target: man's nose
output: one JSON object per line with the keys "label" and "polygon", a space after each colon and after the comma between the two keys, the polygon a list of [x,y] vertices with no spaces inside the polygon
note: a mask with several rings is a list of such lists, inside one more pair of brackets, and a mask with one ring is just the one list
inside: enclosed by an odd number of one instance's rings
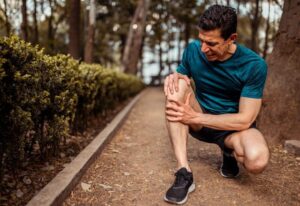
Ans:
{"label": "man's nose", "polygon": [[209,50],[209,48],[205,42],[203,42],[202,41],[201,50],[203,53],[207,53]]}

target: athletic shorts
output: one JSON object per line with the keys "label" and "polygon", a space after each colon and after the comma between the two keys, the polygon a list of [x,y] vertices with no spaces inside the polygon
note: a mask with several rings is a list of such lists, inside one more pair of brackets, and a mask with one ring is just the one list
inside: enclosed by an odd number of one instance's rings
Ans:
{"label": "athletic shorts", "polygon": [[[228,154],[232,154],[233,150],[225,146],[225,139],[231,134],[238,131],[221,130],[211,129],[213,128],[202,127],[202,129],[198,131],[193,131],[190,127],[189,130],[190,135],[199,140],[202,141],[209,143],[213,143],[218,145],[222,151]],[[256,122],[255,122],[249,127],[252,128],[256,128]]]}

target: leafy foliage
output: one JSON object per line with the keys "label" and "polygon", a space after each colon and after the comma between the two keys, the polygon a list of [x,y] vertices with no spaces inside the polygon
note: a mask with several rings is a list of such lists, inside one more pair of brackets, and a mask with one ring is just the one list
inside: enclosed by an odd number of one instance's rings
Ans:
{"label": "leafy foliage", "polygon": [[45,55],[43,51],[37,47],[34,47],[15,36],[8,38],[0,38],[0,150],[0,172],[2,172],[4,167],[12,167],[17,168],[21,161],[25,158],[30,157],[33,149],[33,145],[38,144],[40,158],[44,159],[51,155],[56,155],[59,151],[59,146],[61,142],[66,140],[71,132],[83,131],[86,127],[87,123],[87,118],[91,115],[95,115],[102,113],[111,108],[118,103],[137,93],[143,89],[143,84],[137,77],[124,74],[114,70],[104,68],[99,65],[80,64],[69,56],[59,54],[55,56]]}

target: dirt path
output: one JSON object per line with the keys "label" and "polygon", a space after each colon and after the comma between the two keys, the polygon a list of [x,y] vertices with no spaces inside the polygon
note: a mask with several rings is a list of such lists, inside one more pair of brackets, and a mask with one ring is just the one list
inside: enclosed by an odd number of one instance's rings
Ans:
{"label": "dirt path", "polygon": [[[170,205],[163,201],[164,193],[174,180],[174,171],[176,164],[170,145],[164,122],[164,96],[161,88],[150,88],[133,109],[125,123],[95,162],[91,166],[64,204],[65,206],[69,205],[138,206]],[[288,155],[279,147],[271,147],[272,154],[270,163],[265,172],[259,175],[250,175],[242,169],[241,174],[237,179],[225,179],[219,175],[218,170],[221,161],[220,150],[214,145],[200,142],[190,137],[188,149],[189,159],[193,172],[197,190],[191,194],[186,205],[205,206],[211,206],[220,205],[224,206],[239,205],[267,206],[272,205],[300,205],[300,158]]]}

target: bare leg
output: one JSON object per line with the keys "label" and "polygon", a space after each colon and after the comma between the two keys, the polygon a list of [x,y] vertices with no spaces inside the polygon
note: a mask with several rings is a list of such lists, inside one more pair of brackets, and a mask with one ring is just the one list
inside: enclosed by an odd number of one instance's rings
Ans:
{"label": "bare leg", "polygon": [[[170,122],[166,120],[167,129],[169,134],[170,139],[177,161],[177,168],[179,169],[183,167],[184,167],[189,171],[191,171],[191,168],[189,166],[187,157],[187,153],[188,131],[188,126],[179,122]],[[172,94],[169,93],[167,96],[166,104],[170,104],[172,103],[167,100],[174,99],[183,102],[186,98],[186,97],[189,92],[193,92],[191,87],[188,86],[185,81],[180,79],[179,82],[179,91]],[[198,112],[202,112],[200,107],[195,97],[195,95],[191,95],[190,103],[193,108]],[[191,125],[191,127],[197,129],[201,129],[201,125]]]}
{"label": "bare leg", "polygon": [[230,148],[234,149],[233,153],[236,159],[241,163],[242,163],[247,170],[252,173],[260,173],[264,170],[267,165],[269,158],[269,150],[266,142],[263,136],[260,131],[254,128],[251,128],[246,130],[234,133],[225,139],[225,145]]}

